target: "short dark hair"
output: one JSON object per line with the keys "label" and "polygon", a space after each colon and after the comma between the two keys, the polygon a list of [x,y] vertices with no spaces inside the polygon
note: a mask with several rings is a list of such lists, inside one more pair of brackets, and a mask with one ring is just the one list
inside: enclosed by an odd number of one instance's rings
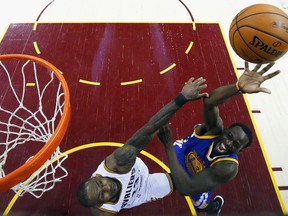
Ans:
{"label": "short dark hair", "polygon": [[245,133],[248,137],[249,141],[248,144],[243,148],[245,148],[249,147],[252,143],[253,139],[253,135],[252,132],[249,127],[244,124],[240,122],[236,122],[238,123],[235,123],[229,126],[229,128],[235,127],[237,126],[241,127],[241,128]]}
{"label": "short dark hair", "polygon": [[80,184],[77,190],[77,198],[81,205],[87,207],[92,207],[92,203],[91,202],[88,198],[87,191],[87,184],[86,186],[87,181],[85,181],[81,183]]}

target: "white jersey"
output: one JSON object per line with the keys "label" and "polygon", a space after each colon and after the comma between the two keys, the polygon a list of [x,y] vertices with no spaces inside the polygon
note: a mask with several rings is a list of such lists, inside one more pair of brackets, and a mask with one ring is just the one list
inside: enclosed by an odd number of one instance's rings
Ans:
{"label": "white jersey", "polygon": [[104,177],[108,177],[117,179],[121,184],[122,190],[119,199],[115,203],[111,202],[103,204],[99,209],[106,212],[112,213],[116,213],[125,208],[131,208],[142,204],[148,202],[155,200],[160,199],[168,195],[173,191],[173,187],[171,179],[169,175],[164,173],[160,173],[150,174],[148,168],[145,164],[141,159],[137,157],[134,165],[128,173],[124,174],[119,174],[112,171],[108,169],[105,165],[105,160],[100,164],[97,169],[91,176],[96,176],[96,174],[100,174]]}

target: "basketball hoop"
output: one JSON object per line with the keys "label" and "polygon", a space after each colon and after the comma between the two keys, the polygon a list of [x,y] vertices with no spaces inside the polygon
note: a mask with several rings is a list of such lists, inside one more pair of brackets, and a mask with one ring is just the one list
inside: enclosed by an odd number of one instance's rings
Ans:
{"label": "basketball hoop", "polygon": [[[0,55],[0,76],[1,80],[0,93],[0,193],[11,189],[15,191],[22,190],[30,193],[36,197],[40,197],[44,192],[53,188],[56,182],[58,182],[68,174],[65,168],[61,164],[68,157],[60,151],[59,145],[66,132],[70,117],[70,96],[68,86],[65,79],[56,67],[42,58],[21,54],[10,54],[6,55]],[[29,152],[27,157],[23,163],[15,167],[15,160],[21,160],[25,152]],[[55,175],[56,169],[62,172],[60,176]],[[33,151],[24,147],[24,144],[32,147]],[[13,159],[13,163],[9,164],[9,158]],[[5,175],[6,169],[12,169]]]}

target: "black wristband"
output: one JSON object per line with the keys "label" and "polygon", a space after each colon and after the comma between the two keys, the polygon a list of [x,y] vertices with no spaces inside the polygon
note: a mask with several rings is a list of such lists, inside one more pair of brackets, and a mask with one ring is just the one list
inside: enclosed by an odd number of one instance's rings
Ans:
{"label": "black wristband", "polygon": [[174,99],[174,101],[178,106],[182,106],[183,105],[187,102],[189,101],[186,99],[182,93],[177,94],[179,95]]}

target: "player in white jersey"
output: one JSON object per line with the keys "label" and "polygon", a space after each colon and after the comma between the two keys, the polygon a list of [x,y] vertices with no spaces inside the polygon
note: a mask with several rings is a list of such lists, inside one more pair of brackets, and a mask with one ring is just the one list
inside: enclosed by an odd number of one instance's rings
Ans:
{"label": "player in white jersey", "polygon": [[115,202],[111,203],[106,203],[102,205],[99,209],[105,212],[116,213],[125,208],[131,208],[142,204],[148,202],[157,200],[162,198],[168,195],[173,192],[173,186],[171,178],[169,174],[165,173],[158,173],[150,174],[147,166],[141,159],[137,157],[134,165],[130,171],[126,174],[118,174],[108,169],[105,165],[105,161],[102,162],[96,171],[92,175],[92,177],[97,175],[108,176],[111,178],[113,178],[120,183],[123,191]]}
{"label": "player in white jersey", "polygon": [[[159,129],[161,127],[166,124],[185,102],[196,100],[203,97],[207,97],[208,93],[199,93],[208,86],[204,84],[206,80],[201,77],[197,79],[190,78],[184,86],[181,92],[178,96],[159,111],[141,128],[129,139],[125,143],[123,146],[117,149],[105,158],[91,178],[81,183],[77,191],[77,198],[82,205],[92,209],[93,214],[100,216],[110,216],[118,212],[124,208],[130,208],[166,196],[172,192],[171,180],[168,174],[161,173],[149,174],[148,168],[137,156],[146,146],[152,139]],[[132,190],[132,185],[136,187],[137,191]]]}

